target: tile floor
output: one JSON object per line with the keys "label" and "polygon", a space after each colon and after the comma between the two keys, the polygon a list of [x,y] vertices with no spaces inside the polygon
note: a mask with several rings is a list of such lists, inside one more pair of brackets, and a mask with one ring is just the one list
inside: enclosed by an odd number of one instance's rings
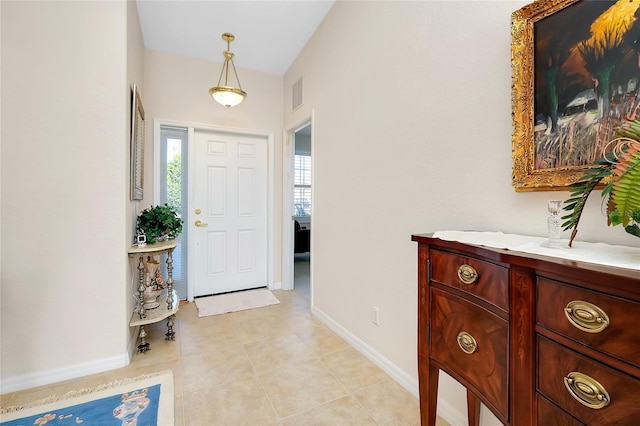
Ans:
{"label": "tile floor", "polygon": [[70,390],[94,386],[117,379],[169,369],[174,371],[175,405],[175,424],[188,426],[217,425],[419,425],[418,400],[309,313],[308,291],[303,284],[293,291],[273,291],[281,303],[274,306],[199,319],[194,303],[181,305],[175,322],[176,340],[168,343],[163,340],[166,327],[164,322],[146,327],[151,350],[145,354],[134,354],[129,366],[112,371],[1,396],[0,405],[4,407],[22,404],[54,394],[61,395]]}

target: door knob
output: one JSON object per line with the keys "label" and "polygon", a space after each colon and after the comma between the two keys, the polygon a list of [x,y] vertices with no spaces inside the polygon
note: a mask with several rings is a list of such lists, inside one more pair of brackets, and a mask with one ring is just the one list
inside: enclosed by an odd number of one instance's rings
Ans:
{"label": "door knob", "polygon": [[200,227],[207,227],[208,225],[208,223],[205,223],[199,220],[196,220],[195,222],[195,226]]}

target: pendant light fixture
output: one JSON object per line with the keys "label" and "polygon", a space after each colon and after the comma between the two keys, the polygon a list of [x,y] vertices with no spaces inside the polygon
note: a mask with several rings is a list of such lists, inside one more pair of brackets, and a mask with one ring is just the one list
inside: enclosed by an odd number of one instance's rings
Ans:
{"label": "pendant light fixture", "polygon": [[[221,38],[227,42],[227,50],[223,52],[225,59],[221,72],[217,86],[210,88],[209,93],[215,101],[227,107],[232,107],[242,102],[248,94],[242,90],[233,59],[234,55],[230,50],[230,42],[235,40],[235,36],[230,33],[224,33]],[[237,82],[237,87],[231,86],[229,84],[229,63],[230,63]],[[223,78],[224,76],[224,82],[222,85]]]}

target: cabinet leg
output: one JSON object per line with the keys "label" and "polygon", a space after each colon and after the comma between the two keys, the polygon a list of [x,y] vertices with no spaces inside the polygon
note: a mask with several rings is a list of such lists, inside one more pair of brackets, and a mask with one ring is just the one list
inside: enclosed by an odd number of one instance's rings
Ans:
{"label": "cabinet leg", "polygon": [[138,346],[138,351],[139,353],[143,353],[147,352],[150,348],[150,344],[146,341],[146,337],[147,335],[144,326],[141,326],[140,333],[140,343]]}
{"label": "cabinet leg", "polygon": [[479,426],[480,418],[480,406],[481,402],[472,392],[467,389],[467,400],[468,422],[468,426]]}
{"label": "cabinet leg", "polygon": [[175,339],[175,333],[173,329],[174,320],[175,315],[172,315],[168,317],[167,324],[168,330],[166,334],[165,335],[165,340],[168,341],[174,341]]}
{"label": "cabinet leg", "polygon": [[437,414],[437,401],[439,381],[439,369],[430,363],[429,362],[428,371],[429,371],[428,378],[428,383],[427,410],[426,414],[427,422],[421,422],[425,426],[435,426]]}

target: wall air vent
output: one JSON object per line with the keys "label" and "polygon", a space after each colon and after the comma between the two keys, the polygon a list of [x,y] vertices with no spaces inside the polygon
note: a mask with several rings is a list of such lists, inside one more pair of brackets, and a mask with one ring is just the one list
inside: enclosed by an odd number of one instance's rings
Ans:
{"label": "wall air vent", "polygon": [[303,77],[301,77],[292,85],[292,111],[298,108],[303,105]]}

